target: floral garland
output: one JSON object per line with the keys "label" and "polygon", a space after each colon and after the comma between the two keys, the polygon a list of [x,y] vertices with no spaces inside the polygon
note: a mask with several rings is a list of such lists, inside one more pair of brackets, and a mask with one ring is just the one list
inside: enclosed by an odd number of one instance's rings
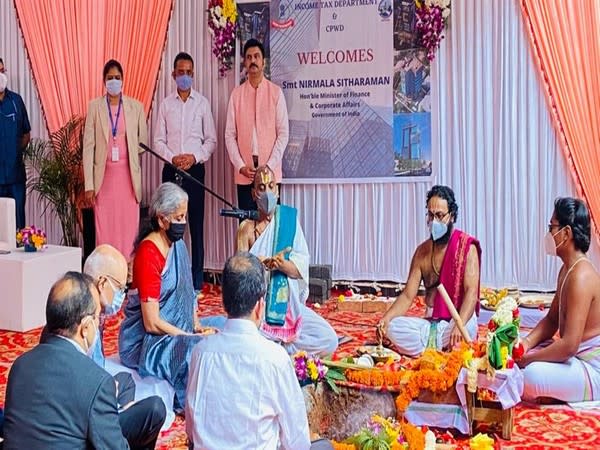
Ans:
{"label": "floral garland", "polygon": [[213,53],[218,60],[219,64],[219,76],[224,77],[233,65],[235,50],[235,40],[237,25],[237,9],[235,0],[209,0],[208,5],[208,23],[209,31],[213,38]]}
{"label": "floral garland", "polygon": [[403,389],[396,399],[396,405],[399,416],[407,409],[409,404],[420,394],[421,389],[428,389],[435,393],[444,392],[454,385],[458,377],[460,371],[468,358],[472,357],[472,353],[464,344],[459,348],[454,350],[449,354],[444,354],[433,349],[427,349],[416,363],[415,368],[408,373],[407,380],[403,387]]}
{"label": "floral garland", "polygon": [[373,369],[367,369],[361,370],[349,369],[345,371],[346,380],[352,382],[366,386],[377,387],[386,387],[391,388],[399,386],[408,372],[404,371],[382,370],[378,368]]}
{"label": "floral garland", "polygon": [[523,347],[518,338],[518,331],[520,323],[520,315],[517,301],[513,298],[508,296],[501,299],[497,306],[496,310],[488,323],[487,344],[487,353],[490,366],[495,369],[501,369],[512,368],[515,360],[518,360],[523,354]]}
{"label": "floral garland", "polygon": [[443,33],[450,14],[450,0],[415,0],[416,10],[416,29],[419,34],[420,43],[427,51],[427,57],[431,62],[435,57],[435,53],[438,48],[441,41],[444,37]]}

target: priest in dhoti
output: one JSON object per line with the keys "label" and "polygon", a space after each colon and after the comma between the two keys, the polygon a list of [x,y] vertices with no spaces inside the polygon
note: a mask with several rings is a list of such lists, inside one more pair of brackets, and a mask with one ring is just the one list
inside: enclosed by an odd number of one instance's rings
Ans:
{"label": "priest in dhoti", "polygon": [[309,254],[307,244],[294,207],[277,204],[279,193],[273,171],[267,166],[260,166],[256,171],[252,192],[253,199],[257,202],[259,214],[258,220],[245,220],[240,225],[237,236],[237,251],[248,251],[258,257],[268,270],[268,287],[265,300],[266,304],[264,320],[260,328],[262,333],[268,338],[282,344],[290,354],[300,350],[313,354],[328,354],[334,352],[337,347],[338,342],[336,333],[328,322],[305,305],[308,294],[309,268]]}
{"label": "priest in dhoti", "polygon": [[546,252],[552,256],[558,256],[563,263],[558,276],[556,293],[548,313],[522,341],[525,353],[517,362],[524,371],[524,399],[550,398],[570,402],[600,400],[600,276],[586,254],[590,245],[590,215],[583,201],[572,198],[557,198],[554,205],[554,211],[549,223],[545,241]]}
{"label": "priest in dhoti", "polygon": [[[430,238],[418,246],[413,256],[406,286],[394,303],[383,316],[378,325],[378,332],[387,336],[402,354],[418,357],[428,346],[440,350],[452,348],[464,339],[452,315],[452,306],[456,311],[471,340],[477,339],[477,316],[479,312],[479,293],[481,249],[478,241],[473,237],[455,228],[454,224],[457,218],[458,208],[452,188],[437,185],[432,187],[427,196],[427,222],[430,232]],[[425,288],[426,313],[424,317],[406,317],[407,313],[417,295],[421,282]],[[451,308],[445,303],[438,289],[440,283],[444,286],[451,300]]]}

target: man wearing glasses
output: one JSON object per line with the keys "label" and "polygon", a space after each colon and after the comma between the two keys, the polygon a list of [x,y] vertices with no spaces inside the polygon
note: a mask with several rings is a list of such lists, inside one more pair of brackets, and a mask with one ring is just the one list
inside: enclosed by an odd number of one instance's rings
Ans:
{"label": "man wearing glasses", "polygon": [[[84,273],[92,279],[99,297],[100,308],[94,316],[95,332],[95,337],[86,342],[86,354],[100,367],[104,369],[105,365],[105,357],[103,349],[103,335],[106,317],[117,314],[125,298],[128,267],[125,257],[115,248],[106,244],[97,247],[85,261]],[[152,396],[135,402],[135,386],[132,376],[126,372],[119,372],[114,377],[119,423],[123,434],[132,449],[154,449],[159,432],[166,418],[166,409],[160,397]],[[41,343],[47,343],[50,337],[49,324],[42,330]]]}
{"label": "man wearing glasses", "polygon": [[16,359],[9,373],[6,391],[5,432],[5,450],[21,448],[81,448],[130,449],[119,425],[114,381],[108,373],[99,367],[86,355],[97,336],[97,325],[100,306],[98,292],[89,276],[75,272],[69,272],[54,284],[49,293],[46,306],[47,336],[46,340]]}
{"label": "man wearing glasses", "polygon": [[524,383],[523,399],[529,400],[550,398],[568,402],[595,401],[600,400],[600,276],[587,255],[591,239],[591,221],[588,209],[583,200],[568,197],[555,199],[553,212],[544,241],[547,255],[560,258],[562,264],[557,281],[557,290],[548,313],[522,341],[525,354],[516,362],[523,369]]}
{"label": "man wearing glasses", "polygon": [[19,229],[25,227],[25,219],[26,177],[23,159],[23,151],[29,142],[31,128],[24,103],[20,95],[7,89],[8,80],[2,59],[0,59],[0,197],[7,197],[15,199],[16,213],[16,225]]}
{"label": "man wearing glasses", "polygon": [[[378,334],[389,338],[404,355],[419,356],[428,346],[439,350],[450,349],[460,342],[463,338],[437,288],[440,284],[444,286],[471,338],[475,339],[477,335],[477,316],[479,309],[479,291],[481,248],[478,241],[473,237],[455,228],[454,224],[457,218],[458,209],[452,189],[446,186],[435,185],[427,194],[427,222],[431,237],[419,245],[414,253],[406,286],[394,303],[381,319],[377,327]],[[421,282],[425,288],[426,313],[424,318],[410,317],[405,316],[418,292]]]}

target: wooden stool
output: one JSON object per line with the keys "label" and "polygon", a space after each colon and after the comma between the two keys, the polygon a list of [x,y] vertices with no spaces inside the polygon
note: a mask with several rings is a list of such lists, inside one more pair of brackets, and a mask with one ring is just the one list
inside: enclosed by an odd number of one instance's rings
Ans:
{"label": "wooden stool", "polygon": [[491,401],[483,401],[477,400],[476,393],[470,393],[465,387],[467,403],[467,411],[470,430],[472,435],[473,425],[474,420],[486,423],[502,423],[502,438],[506,440],[510,440],[512,436],[513,424],[513,407],[504,410],[499,402]]}

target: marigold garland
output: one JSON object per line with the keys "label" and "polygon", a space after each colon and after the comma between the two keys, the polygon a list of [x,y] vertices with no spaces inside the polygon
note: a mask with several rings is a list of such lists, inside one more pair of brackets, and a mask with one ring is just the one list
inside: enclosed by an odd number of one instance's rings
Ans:
{"label": "marigold garland", "polygon": [[369,369],[359,370],[347,369],[345,372],[346,380],[352,382],[366,386],[377,387],[392,387],[399,386],[405,376],[406,371],[398,371],[375,369]]}
{"label": "marigold garland", "polygon": [[356,448],[354,444],[347,444],[342,442],[338,442],[334,440],[331,440],[332,445],[334,450],[356,450]]}
{"label": "marigold garland", "polygon": [[[444,392],[454,385],[457,379],[465,357],[465,352],[469,350],[462,346],[461,348],[454,350],[448,355],[438,352],[434,350],[428,351],[419,359],[415,365],[415,369],[409,372],[407,376],[407,382],[404,384],[403,389],[396,399],[396,405],[399,417],[406,410],[408,406],[420,393],[421,389],[427,389],[435,393]],[[434,365],[430,365],[433,359]],[[433,351],[437,355],[432,355]],[[445,357],[445,363],[442,362]]]}
{"label": "marigold garland", "polygon": [[404,437],[410,449],[421,449],[425,448],[425,435],[420,429],[413,425],[407,422],[401,422],[401,430]]}

